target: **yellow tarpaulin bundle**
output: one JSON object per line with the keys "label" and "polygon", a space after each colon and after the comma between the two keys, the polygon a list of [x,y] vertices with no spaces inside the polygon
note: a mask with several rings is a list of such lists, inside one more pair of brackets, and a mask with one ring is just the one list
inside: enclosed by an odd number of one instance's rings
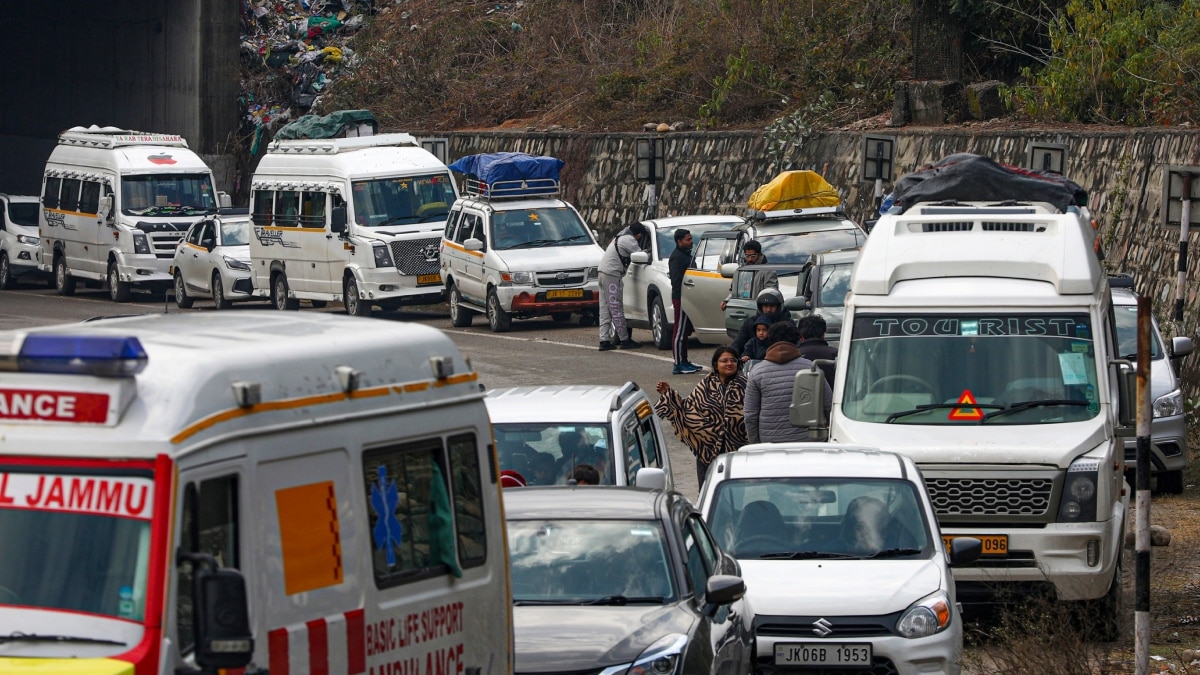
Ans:
{"label": "yellow tarpaulin bundle", "polygon": [[759,187],[751,196],[748,203],[750,209],[758,211],[839,206],[840,200],[836,189],[817,173],[809,170],[785,171],[771,181]]}

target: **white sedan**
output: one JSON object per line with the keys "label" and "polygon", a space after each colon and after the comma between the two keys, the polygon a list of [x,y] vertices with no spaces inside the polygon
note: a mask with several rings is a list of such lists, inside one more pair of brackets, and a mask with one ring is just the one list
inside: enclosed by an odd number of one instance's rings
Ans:
{"label": "white sedan", "polygon": [[249,247],[250,223],[248,215],[228,216],[207,218],[196,223],[191,227],[176,249],[171,270],[174,278],[175,301],[180,308],[190,308],[198,297],[207,296],[212,298],[217,309],[228,309],[233,301],[251,300],[252,286]]}

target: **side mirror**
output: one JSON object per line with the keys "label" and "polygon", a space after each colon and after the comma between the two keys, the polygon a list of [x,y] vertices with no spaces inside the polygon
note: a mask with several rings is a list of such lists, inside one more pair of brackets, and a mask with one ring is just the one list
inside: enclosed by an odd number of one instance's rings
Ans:
{"label": "side mirror", "polygon": [[824,375],[815,362],[813,368],[798,372],[794,378],[792,399],[789,409],[790,423],[794,426],[809,428],[810,440],[825,440],[823,431],[825,427],[824,405],[825,383]]}
{"label": "side mirror", "polygon": [[473,237],[466,239],[463,243],[463,247],[468,251],[479,251],[483,250],[483,243],[480,239]]}
{"label": "side mirror", "polygon": [[208,670],[244,668],[253,658],[254,641],[250,627],[247,596],[243,577],[237,570],[217,567],[215,559],[211,555],[179,553],[179,560],[193,562],[193,616],[195,635],[195,661],[200,668]]}
{"label": "side mirror", "polygon": [[863,229],[869,234],[878,222],[878,218],[873,219],[869,219],[864,221],[863,225]]}
{"label": "side mirror", "polygon": [[710,616],[715,613],[718,608],[732,603],[744,597],[746,589],[745,582],[741,577],[717,574],[709,578],[706,586],[705,597],[706,603],[704,612]]}
{"label": "side mirror", "polygon": [[111,221],[113,204],[113,194],[107,194],[100,198],[97,211],[97,218],[100,223]]}
{"label": "side mirror", "polygon": [[727,278],[733,278],[739,267],[739,263],[724,263],[720,265],[720,272],[722,277]]}
{"label": "side mirror", "polygon": [[1192,353],[1193,349],[1193,343],[1190,337],[1178,336],[1180,337],[1173,337],[1171,343],[1171,359],[1180,359]]}
{"label": "side mirror", "polygon": [[663,469],[654,467],[643,467],[638,470],[635,476],[634,485],[639,488],[648,489],[656,489],[660,490],[666,488],[666,476]]}
{"label": "side mirror", "polygon": [[1114,435],[1118,437],[1131,437],[1136,435],[1137,397],[1136,371],[1133,367],[1133,364],[1126,360],[1115,360],[1114,363],[1117,367],[1118,389],[1119,398],[1118,411],[1118,424],[1114,431]]}
{"label": "side mirror", "polygon": [[976,561],[981,555],[982,551],[982,542],[978,538],[970,537],[955,537],[951,542],[949,554],[949,561],[951,566],[960,566],[969,564]]}
{"label": "side mirror", "polygon": [[210,252],[215,248],[215,241],[211,239],[206,239],[202,241],[203,247]]}
{"label": "side mirror", "polygon": [[631,262],[635,264],[649,264],[650,260],[649,254],[644,251],[638,251],[631,254],[630,257]]}
{"label": "side mirror", "polygon": [[811,306],[807,297],[800,295],[785,300],[784,308],[789,311],[795,312],[800,311],[810,310]]}
{"label": "side mirror", "polygon": [[335,206],[331,212],[330,228],[332,233],[339,234],[346,231],[347,223],[347,214],[345,206]]}
{"label": "side mirror", "polygon": [[232,208],[232,201],[230,195],[227,193],[218,191],[217,196],[218,206],[223,209]]}

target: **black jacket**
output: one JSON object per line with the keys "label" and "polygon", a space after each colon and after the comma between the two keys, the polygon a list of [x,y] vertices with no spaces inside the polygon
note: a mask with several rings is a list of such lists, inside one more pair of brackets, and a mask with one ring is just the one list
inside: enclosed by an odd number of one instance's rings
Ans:
{"label": "black jacket", "polygon": [[693,250],[689,250],[685,251],[677,247],[669,256],[669,276],[671,283],[671,296],[672,300],[677,300],[681,298],[681,292],[684,276],[691,263]]}
{"label": "black jacket", "polygon": [[[812,361],[819,359],[836,360],[838,350],[828,344],[826,340],[819,338],[812,338],[807,340],[801,340],[798,344],[800,355]],[[837,365],[831,365],[821,364],[821,368],[829,385],[833,385]]]}

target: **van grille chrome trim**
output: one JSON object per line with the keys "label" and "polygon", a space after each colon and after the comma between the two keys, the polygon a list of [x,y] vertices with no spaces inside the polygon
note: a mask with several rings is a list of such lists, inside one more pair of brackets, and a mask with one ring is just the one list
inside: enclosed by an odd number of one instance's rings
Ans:
{"label": "van grille chrome trim", "polygon": [[440,236],[430,238],[408,239],[391,241],[389,247],[396,269],[403,275],[417,275],[436,274],[440,272],[440,260],[439,249],[441,242]]}
{"label": "van grille chrome trim", "polygon": [[1050,478],[966,478],[932,477],[926,476],[926,483],[934,508],[939,518],[946,515],[959,516],[1014,516],[1033,517],[1046,515],[1049,511],[1054,491],[1054,480]]}

